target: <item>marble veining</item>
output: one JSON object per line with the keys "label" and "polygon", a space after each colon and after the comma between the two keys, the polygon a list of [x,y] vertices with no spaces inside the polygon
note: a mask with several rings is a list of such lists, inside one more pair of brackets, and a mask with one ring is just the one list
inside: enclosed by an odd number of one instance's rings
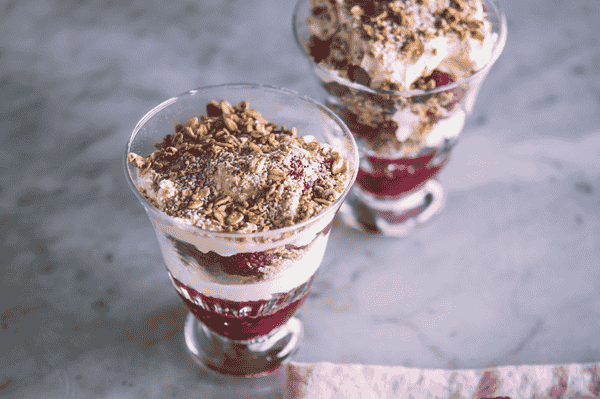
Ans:
{"label": "marble veining", "polygon": [[[127,136],[144,113],[159,102],[195,87],[230,82],[257,82],[286,87],[321,100],[322,95],[292,37],[290,25],[294,1],[109,1],[28,0],[0,2],[0,396],[14,398],[109,398],[220,397],[227,387],[203,377],[185,355],[181,334],[185,312],[169,282],[149,220],[123,178],[121,158]],[[566,1],[506,0],[501,3],[508,17],[508,39],[505,50],[486,80],[447,168],[439,176],[448,193],[443,214],[405,240],[384,239],[355,232],[336,222],[313,292],[299,314],[305,324],[305,340],[296,360],[451,368],[600,361],[600,29],[597,23],[600,7],[597,0]]]}

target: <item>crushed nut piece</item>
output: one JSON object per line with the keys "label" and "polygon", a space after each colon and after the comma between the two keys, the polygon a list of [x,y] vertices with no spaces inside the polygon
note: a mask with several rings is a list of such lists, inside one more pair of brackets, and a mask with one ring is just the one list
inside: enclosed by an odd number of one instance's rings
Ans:
{"label": "crushed nut piece", "polygon": [[354,5],[351,9],[350,11],[353,15],[358,16],[359,16],[363,15],[363,11],[361,7],[358,5]]}
{"label": "crushed nut piece", "polygon": [[280,181],[285,179],[285,173],[282,171],[278,169],[273,169],[268,172],[268,178],[275,181]]}
{"label": "crushed nut piece", "polygon": [[237,125],[235,121],[231,118],[225,118],[224,122],[227,128],[230,132],[232,131],[236,131],[237,129]]}
{"label": "crushed nut piece", "polygon": [[346,160],[341,157],[337,157],[339,158],[335,159],[332,165],[332,173],[336,174],[336,175],[343,172],[347,170]]}
{"label": "crushed nut piece", "polygon": [[229,102],[225,100],[221,100],[219,104],[220,106],[221,112],[222,110],[223,115],[229,114],[233,114],[235,111]]}
{"label": "crushed nut piece", "polygon": [[223,204],[230,202],[233,199],[229,196],[225,196],[218,200],[213,203],[214,204],[212,205],[217,207]]}
{"label": "crushed nut piece", "polygon": [[196,209],[200,208],[204,205],[204,201],[196,200],[198,201],[194,201],[190,202],[190,203],[188,207],[191,209]]}
{"label": "crushed nut piece", "polygon": [[236,212],[232,212],[226,219],[226,221],[228,225],[236,225],[241,222],[244,218],[244,216],[242,213]]}
{"label": "crushed nut piece", "polygon": [[140,169],[144,167],[145,162],[143,158],[140,156],[134,153],[129,153],[128,156],[128,160],[136,167]]}

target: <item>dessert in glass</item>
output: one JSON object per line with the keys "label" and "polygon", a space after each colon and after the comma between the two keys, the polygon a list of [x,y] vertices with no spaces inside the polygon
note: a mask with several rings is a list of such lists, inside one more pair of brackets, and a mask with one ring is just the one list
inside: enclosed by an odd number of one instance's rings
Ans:
{"label": "dessert in glass", "polygon": [[293,28],[297,43],[308,60],[325,94],[325,104],[343,119],[355,136],[360,152],[359,172],[353,188],[339,213],[347,224],[361,230],[392,237],[406,236],[416,227],[440,212],[444,203],[444,190],[435,177],[448,162],[450,153],[464,125],[466,116],[471,112],[478,91],[489,70],[502,51],[506,40],[506,19],[494,0],[407,0],[385,1],[345,0],[299,0],[294,11]]}
{"label": "dessert in glass", "polygon": [[288,90],[263,85],[245,84],[229,84],[196,89],[167,100],[146,114],[136,126],[129,140],[125,155],[125,170],[128,182],[147,212],[156,233],[169,276],[177,292],[190,311],[184,326],[184,336],[189,351],[199,364],[222,375],[261,376],[276,370],[296,353],[302,334],[302,323],[293,315],[306,299],[324,254],[334,217],[356,178],[358,167],[358,149],[351,133],[339,117],[315,101]]}

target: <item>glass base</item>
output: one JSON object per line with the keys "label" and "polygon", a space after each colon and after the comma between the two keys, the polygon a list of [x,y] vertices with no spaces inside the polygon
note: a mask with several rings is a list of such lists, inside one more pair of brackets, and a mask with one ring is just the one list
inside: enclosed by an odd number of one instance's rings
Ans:
{"label": "glass base", "polygon": [[213,373],[220,375],[243,377],[261,377],[272,373],[289,361],[296,353],[303,335],[303,326],[299,319],[292,317],[287,323],[273,331],[267,336],[259,337],[246,341],[234,341],[212,332],[190,312],[186,318],[184,329],[184,334],[186,345],[191,356],[198,364]]}
{"label": "glass base", "polygon": [[361,231],[389,237],[406,237],[418,226],[430,221],[432,217],[440,213],[443,208],[445,201],[444,189],[440,183],[434,180],[429,180],[421,189],[398,200],[380,200],[368,194],[355,185],[340,209],[339,214],[344,222],[349,226]]}

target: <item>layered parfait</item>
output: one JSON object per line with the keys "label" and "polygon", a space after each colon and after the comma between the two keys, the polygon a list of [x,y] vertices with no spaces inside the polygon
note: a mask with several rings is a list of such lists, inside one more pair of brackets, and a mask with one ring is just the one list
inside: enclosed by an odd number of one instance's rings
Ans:
{"label": "layered parfait", "polygon": [[155,144],[156,150],[146,158],[134,153],[128,153],[128,160],[136,169],[135,184],[139,191],[158,212],[149,212],[159,239],[168,271],[174,286],[185,304],[201,322],[214,332],[235,341],[246,341],[266,335],[286,322],[306,299],[317,269],[323,257],[334,213],[325,218],[313,218],[329,209],[347,188],[352,177],[348,160],[330,145],[318,141],[308,132],[300,132],[294,127],[279,126],[266,120],[244,100],[234,106],[223,100],[208,102],[205,115],[198,115],[174,126],[174,131]]}
{"label": "layered parfait", "polygon": [[395,200],[419,189],[428,181],[435,177],[448,160],[449,150],[463,127],[466,113],[471,110],[481,79],[470,78],[491,62],[498,35],[493,32],[486,5],[480,0],[399,0],[395,1],[335,0],[311,0],[310,16],[307,21],[312,31],[307,50],[312,58],[319,66],[316,70],[325,89],[334,99],[327,103],[340,114],[354,134],[363,154],[356,182],[359,188],[377,200]]}

